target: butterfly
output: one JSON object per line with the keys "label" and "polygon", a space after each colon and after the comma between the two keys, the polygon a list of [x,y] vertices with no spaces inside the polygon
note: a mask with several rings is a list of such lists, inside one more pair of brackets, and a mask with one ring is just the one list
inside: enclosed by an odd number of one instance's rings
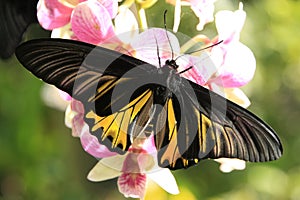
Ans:
{"label": "butterfly", "polygon": [[262,162],[275,160],[281,157],[283,150],[280,140],[273,129],[259,118],[247,110],[219,95],[199,85],[180,76],[181,72],[177,71],[178,66],[174,60],[167,60],[164,66],[159,68],[136,58],[108,49],[77,41],[58,39],[40,39],[29,41],[22,44],[16,49],[16,56],[23,66],[46,83],[52,84],[83,103],[85,111],[85,121],[89,126],[91,134],[97,137],[100,143],[117,153],[125,154],[135,139],[141,137],[148,137],[153,133],[157,152],[157,159],[159,166],[174,170],[193,166],[203,159],[214,159],[223,157],[240,159],[253,162]]}

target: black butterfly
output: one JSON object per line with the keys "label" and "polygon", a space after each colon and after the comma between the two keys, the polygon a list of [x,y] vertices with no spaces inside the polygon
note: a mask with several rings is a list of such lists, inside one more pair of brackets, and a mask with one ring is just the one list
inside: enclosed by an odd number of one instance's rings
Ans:
{"label": "black butterfly", "polygon": [[64,91],[83,103],[85,108],[85,120],[90,128],[90,132],[98,138],[99,142],[105,145],[111,150],[123,154],[127,151],[134,139],[143,136],[148,137],[150,132],[154,134],[155,144],[158,151],[158,165],[172,169],[186,168],[196,164],[199,160],[209,158],[214,159],[222,157],[237,158],[253,162],[262,162],[278,159],[282,154],[281,142],[275,132],[266,123],[250,112],[236,104],[205,88],[179,76],[178,67],[174,60],[168,60],[163,67],[159,68],[145,62],[121,53],[81,42],[61,39],[40,39],[23,43],[17,48],[16,55],[21,63],[36,76]]}

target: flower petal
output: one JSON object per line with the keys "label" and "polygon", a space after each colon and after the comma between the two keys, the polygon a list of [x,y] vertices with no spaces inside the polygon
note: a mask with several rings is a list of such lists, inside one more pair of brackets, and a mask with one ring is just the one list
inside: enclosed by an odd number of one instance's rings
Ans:
{"label": "flower petal", "polygon": [[[193,56],[187,55],[183,56],[179,59],[178,60],[178,64],[179,66],[178,71],[182,71],[188,67],[193,66],[192,68],[184,73],[182,73],[182,76],[200,85],[205,85],[206,83],[213,75],[217,71],[221,64],[220,59],[214,58],[216,57],[216,53],[210,53],[204,52],[199,56]],[[181,63],[182,58],[183,59],[187,59],[189,60],[188,64],[184,63],[186,64]],[[216,50],[213,51],[216,52]]]}
{"label": "flower petal", "polygon": [[113,156],[117,154],[117,153],[109,151],[109,149],[104,145],[100,144],[97,138],[89,133],[89,129],[87,124],[86,123],[82,130],[81,136],[80,138],[83,149],[88,153],[93,156],[97,158],[104,158]]}
{"label": "flower petal", "polygon": [[73,33],[71,29],[71,25],[69,22],[67,25],[57,28],[53,29],[51,33],[51,38],[56,38],[71,39],[73,35]]}
{"label": "flower petal", "polygon": [[163,168],[159,170],[152,173],[148,173],[147,176],[155,182],[161,187],[169,193],[172,194],[179,194],[179,190],[175,179],[173,175],[172,174],[169,169],[168,169]]}
{"label": "flower petal", "polygon": [[115,36],[111,19],[110,15],[106,9],[102,4],[97,1],[87,1],[79,4],[74,10],[71,19],[71,23],[72,29],[76,37],[80,40],[85,42],[94,44],[98,44],[111,37]]}
{"label": "flower petal", "polygon": [[65,25],[70,21],[70,17],[73,9],[62,4],[57,0],[39,0],[37,7],[37,16],[38,20],[42,27],[48,30],[51,30],[55,28],[58,28]]}
{"label": "flower petal", "polygon": [[57,89],[55,86],[47,84],[44,84],[44,85],[41,91],[41,96],[45,104],[50,107],[63,111],[66,109],[69,103],[63,99],[61,98],[60,93],[61,90]]}
{"label": "flower petal", "polygon": [[214,19],[213,15],[214,11],[214,2],[217,0],[189,0],[190,4],[191,4],[191,8],[194,12],[197,17],[198,17],[200,22],[199,23],[197,26],[197,30],[200,31],[203,29],[204,25],[208,23],[213,21]]}
{"label": "flower petal", "polygon": [[[172,59],[172,53],[174,53],[174,58],[176,57],[175,55],[179,53],[180,52],[180,48],[179,43],[175,35],[167,31],[168,37],[169,35],[170,43],[166,35],[166,31],[165,29],[157,28],[152,28],[143,32],[136,37],[134,39],[131,43],[131,45],[136,51],[136,55],[135,57],[144,61],[152,64],[159,67],[158,65],[159,63],[159,58],[161,61],[161,65],[164,65],[166,60]],[[172,50],[171,48],[172,45]],[[158,47],[158,52],[157,50]]]}
{"label": "flower petal", "polygon": [[102,4],[106,9],[110,15],[110,16],[112,19],[117,15],[118,9],[118,1],[114,0],[98,0],[98,2]]}
{"label": "flower petal", "polygon": [[225,88],[226,98],[241,106],[245,108],[249,107],[251,103],[247,96],[246,95],[241,89],[237,88]]}
{"label": "flower petal", "polygon": [[223,65],[218,72],[219,76],[214,80],[217,84],[223,87],[240,87],[246,84],[253,78],[256,67],[256,61],[254,56],[252,52],[248,47],[243,44],[239,42],[235,42],[237,43],[232,44],[228,50],[227,50],[225,58]]}
{"label": "flower petal", "polygon": [[225,173],[228,173],[234,170],[244,170],[246,166],[246,162],[244,160],[228,158],[218,158],[220,159],[216,159],[214,160],[218,162],[222,165],[220,165],[220,170]]}
{"label": "flower petal", "polygon": [[[71,106],[69,105],[68,105],[65,112],[65,124],[68,128],[72,128],[72,121],[74,117],[76,114],[76,113],[71,110]],[[75,135],[74,137],[76,137]]]}
{"label": "flower petal", "polygon": [[121,172],[110,167],[106,165],[104,165],[100,160],[93,168],[89,173],[87,177],[88,180],[96,182],[97,181],[101,181],[108,180],[114,178],[115,178],[121,175]]}
{"label": "flower petal", "polygon": [[115,23],[115,32],[119,39],[124,42],[124,43],[129,44],[131,40],[137,36],[139,32],[138,27],[138,23],[134,15],[129,8],[120,7],[119,12],[114,21]]}
{"label": "flower petal", "polygon": [[118,179],[118,188],[121,193],[126,197],[137,198],[143,198],[145,194],[146,188],[146,183],[147,177],[146,179],[146,174],[136,173],[122,173],[122,174]]}
{"label": "flower petal", "polygon": [[246,14],[243,10],[242,2],[240,5],[240,9],[234,12],[226,10],[219,11],[216,15],[216,19],[215,22],[219,37],[219,40],[223,40],[223,44],[227,44],[231,42],[235,42],[239,40],[241,30],[242,30],[246,18]]}

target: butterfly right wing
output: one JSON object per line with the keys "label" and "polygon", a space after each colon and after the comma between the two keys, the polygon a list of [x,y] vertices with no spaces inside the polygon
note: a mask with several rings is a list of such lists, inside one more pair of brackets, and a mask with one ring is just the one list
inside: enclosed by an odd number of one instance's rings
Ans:
{"label": "butterfly right wing", "polygon": [[282,146],[280,141],[273,129],[260,119],[247,110],[213,92],[192,82],[183,79],[180,86],[180,90],[174,92],[172,96],[168,99],[163,107],[164,112],[161,112],[158,116],[156,124],[155,137],[156,146],[158,150],[158,164],[162,167],[167,167],[173,170],[183,168],[187,168],[196,164],[202,159],[213,159],[225,157],[226,158],[236,158],[253,162],[264,162],[278,159],[282,154]]}
{"label": "butterfly right wing", "polygon": [[41,39],[39,40],[32,40],[21,45],[17,49],[16,53],[17,57],[24,66],[36,76],[49,83],[66,92],[74,98],[82,102],[84,105],[86,115],[85,120],[89,125],[92,134],[96,135],[100,143],[104,144],[113,151],[124,153],[131,144],[129,133],[139,134],[137,128],[144,126],[147,122],[147,114],[151,113],[152,105],[153,93],[150,87],[143,87],[136,90],[132,88],[135,84],[142,86],[146,83],[151,75],[146,71],[155,67],[141,61],[126,55],[113,51],[92,45],[76,41],[57,39]]}

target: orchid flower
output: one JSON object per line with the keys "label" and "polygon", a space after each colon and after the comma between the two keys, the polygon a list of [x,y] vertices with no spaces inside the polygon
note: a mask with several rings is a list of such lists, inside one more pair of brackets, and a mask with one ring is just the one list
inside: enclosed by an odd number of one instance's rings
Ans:
{"label": "orchid flower", "polygon": [[214,4],[216,0],[165,0],[169,3],[175,5],[174,22],[173,31],[177,33],[180,22],[181,12],[181,6],[190,6],[194,13],[199,19],[199,22],[196,28],[199,31],[203,30],[204,26],[208,23],[213,21],[214,19],[213,14],[215,9]]}
{"label": "orchid flower", "polygon": [[[118,6],[117,1],[93,0],[83,1],[51,0],[40,0],[38,3],[38,10],[37,14],[39,22],[44,29],[50,30],[54,30],[54,34],[52,37],[62,36],[62,35],[66,38],[70,38],[79,40],[84,41],[90,43],[97,44],[104,40],[105,38],[114,34],[112,20],[116,15]],[[68,34],[66,35],[66,31]]]}
{"label": "orchid flower", "polygon": [[154,135],[146,139],[142,138],[135,139],[125,155],[118,155],[117,153],[109,151],[106,146],[100,144],[97,138],[89,133],[88,125],[83,121],[84,111],[82,103],[76,100],[72,99],[70,104],[66,112],[66,117],[65,122],[68,127],[72,128],[72,135],[75,137],[79,137],[84,150],[91,155],[100,160],[89,173],[88,179],[92,181],[102,181],[118,177],[118,185],[119,191],[127,197],[139,198],[143,199],[146,189],[147,178],[151,179],[171,194],[178,194],[179,192],[175,179],[169,169],[160,168],[157,164],[157,153],[154,142]]}

